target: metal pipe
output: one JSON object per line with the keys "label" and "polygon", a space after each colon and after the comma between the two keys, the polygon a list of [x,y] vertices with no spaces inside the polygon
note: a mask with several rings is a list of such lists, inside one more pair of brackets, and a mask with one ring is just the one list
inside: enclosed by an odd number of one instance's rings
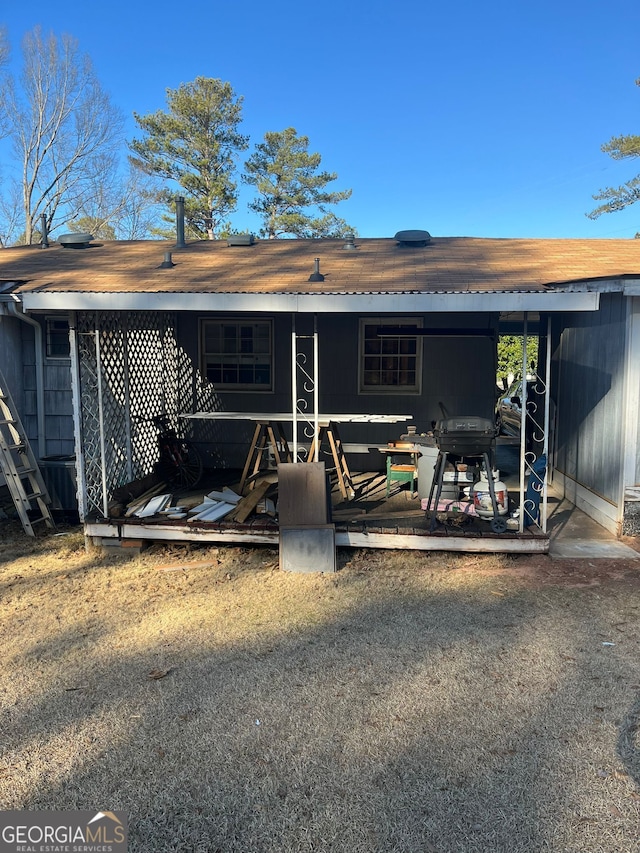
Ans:
{"label": "metal pipe", "polygon": [[9,314],[34,328],[35,366],[36,388],[36,411],[38,439],[38,454],[41,459],[46,455],[45,399],[44,392],[44,370],[42,326],[37,321],[23,313],[15,301],[6,303]]}
{"label": "metal pipe", "polygon": [[176,248],[186,248],[185,235],[185,198],[180,196],[176,198],[176,233],[177,237],[176,242]]}
{"label": "metal pipe", "polygon": [[48,230],[46,216],[43,212],[40,217],[41,221],[41,248],[49,248],[48,235]]}

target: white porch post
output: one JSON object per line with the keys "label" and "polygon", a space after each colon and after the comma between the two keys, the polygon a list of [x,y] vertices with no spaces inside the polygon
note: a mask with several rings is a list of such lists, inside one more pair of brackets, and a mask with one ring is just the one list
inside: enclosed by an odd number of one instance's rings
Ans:
{"label": "white porch post", "polygon": [[524,311],[523,322],[522,373],[522,379],[520,429],[520,502],[519,525],[519,532],[523,533],[524,529],[525,515],[525,490],[526,468],[527,394],[527,355],[528,333],[528,313]]}
{"label": "white porch post", "polygon": [[98,396],[99,418],[100,449],[103,509],[103,516],[108,519],[108,497],[106,467],[106,458],[105,435],[102,377],[100,342],[100,331],[98,327],[94,332],[95,338],[97,386]]}
{"label": "white porch post", "polygon": [[80,521],[84,522],[88,512],[83,445],[81,410],[80,371],[78,353],[78,335],[76,325],[76,316],[75,311],[70,318],[69,330],[70,348],[70,364],[74,439],[78,508]]}

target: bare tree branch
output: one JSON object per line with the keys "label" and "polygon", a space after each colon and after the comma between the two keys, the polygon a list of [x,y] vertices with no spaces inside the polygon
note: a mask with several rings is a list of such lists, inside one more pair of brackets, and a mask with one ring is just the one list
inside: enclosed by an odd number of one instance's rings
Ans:
{"label": "bare tree branch", "polygon": [[122,137],[123,118],[102,89],[93,71],[89,58],[78,53],[77,41],[69,36],[56,37],[53,33],[45,38],[37,26],[23,41],[23,70],[19,83],[10,76],[0,94],[0,111],[8,117],[16,155],[19,160],[24,222],[24,241],[31,244],[38,218],[44,213],[49,230],[54,227],[54,221],[61,207],[67,204],[77,205],[99,165],[101,156],[113,154]]}

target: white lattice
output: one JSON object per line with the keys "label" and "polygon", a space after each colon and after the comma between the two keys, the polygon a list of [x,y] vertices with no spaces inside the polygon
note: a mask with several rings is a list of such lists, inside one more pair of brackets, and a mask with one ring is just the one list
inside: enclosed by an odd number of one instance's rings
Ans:
{"label": "white lattice", "polygon": [[81,434],[88,513],[104,512],[104,493],[110,494],[114,488],[150,472],[157,457],[156,429],[147,419],[165,411],[175,420],[176,408],[177,347],[174,334],[175,317],[170,314],[155,312],[138,312],[125,314],[113,312],[86,312],[78,315],[77,321],[81,408]]}

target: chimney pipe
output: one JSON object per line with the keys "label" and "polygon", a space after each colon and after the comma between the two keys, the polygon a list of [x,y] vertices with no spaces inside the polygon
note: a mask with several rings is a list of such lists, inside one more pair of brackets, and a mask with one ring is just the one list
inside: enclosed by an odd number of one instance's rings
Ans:
{"label": "chimney pipe", "polygon": [[176,248],[186,248],[185,235],[185,212],[184,197],[176,197],[176,231],[177,237],[176,244]]}
{"label": "chimney pipe", "polygon": [[46,218],[46,214],[41,214],[40,218],[41,220],[41,248],[49,248],[48,236],[48,232]]}

